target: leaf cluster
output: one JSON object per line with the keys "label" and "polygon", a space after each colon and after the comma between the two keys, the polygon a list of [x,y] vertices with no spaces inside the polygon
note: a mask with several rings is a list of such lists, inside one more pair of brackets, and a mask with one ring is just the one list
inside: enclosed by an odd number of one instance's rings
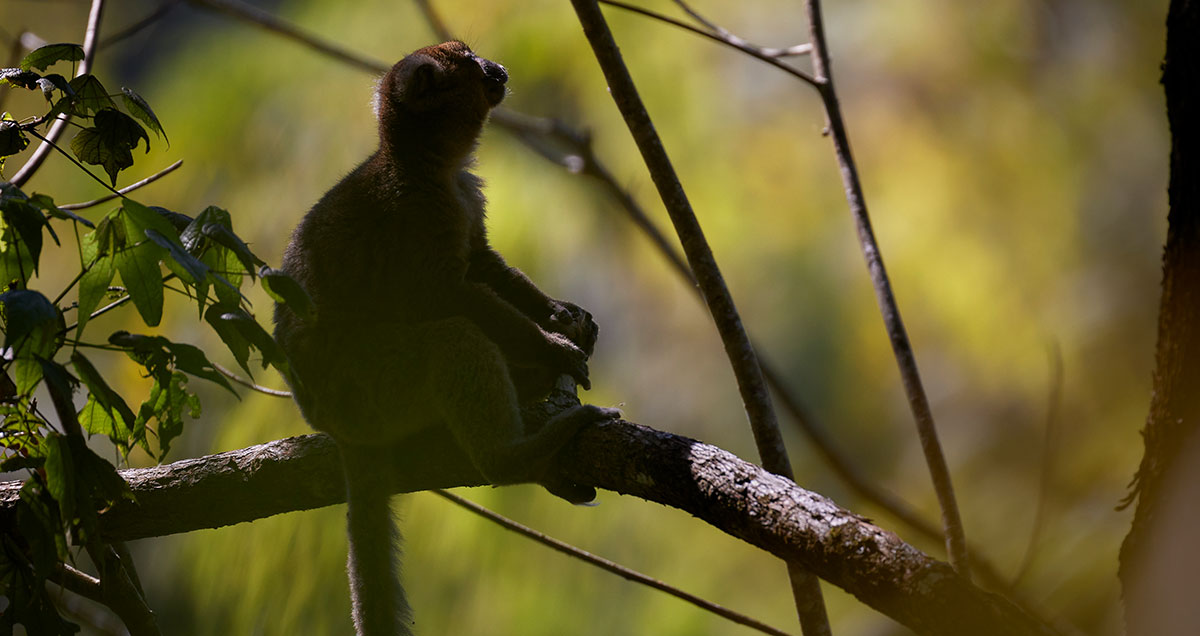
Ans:
{"label": "leaf cluster", "polygon": [[[47,125],[65,115],[90,121],[91,126],[81,126],[70,143],[70,148],[77,159],[83,163],[102,166],[114,186],[119,172],[133,165],[132,150],[144,141],[147,153],[151,147],[146,127],[168,140],[159,120],[147,102],[131,89],[123,87],[119,94],[110,94],[98,78],[90,74],[81,74],[69,80],[59,73],[45,73],[50,67],[61,62],[77,62],[84,58],[83,48],[75,44],[50,44],[30,52],[17,67],[0,69],[0,82],[15,88],[41,91],[50,107],[44,115],[22,122],[5,113],[0,117],[0,170],[5,157],[18,153],[29,145],[29,134],[37,135],[35,128]],[[114,97],[120,97],[125,111],[118,109]]]}
{"label": "leaf cluster", "polygon": [[[122,463],[136,448],[161,461],[188,420],[199,417],[202,404],[188,384],[195,377],[238,394],[202,348],[157,334],[117,331],[98,341],[86,339],[93,318],[131,304],[144,327],[155,328],[162,322],[166,292],[182,294],[196,304],[196,320],[210,325],[245,372],[252,375],[252,359],[289,377],[286,357],[257,319],[241,290],[244,282],[261,279],[269,296],[311,319],[312,303],[300,286],[281,271],[268,267],[235,232],[228,211],[212,205],[192,216],[122,197],[110,211],[92,220],[59,207],[48,194],[28,194],[9,182],[0,187],[0,471],[27,471],[19,506],[0,526],[0,592],[10,603],[0,615],[0,633],[11,633],[17,623],[37,634],[72,634],[79,628],[60,617],[46,591],[46,582],[56,580],[77,549],[99,540],[99,519],[104,510],[131,494],[113,463],[88,448],[91,436],[107,439]],[[132,90],[122,88],[123,113],[96,77],[86,74],[70,79],[44,72],[56,63],[82,60],[82,47],[60,43],[33,50],[17,68],[0,69],[0,81],[15,87],[42,91],[51,107],[44,116],[19,121],[6,114],[0,121],[0,159],[26,147],[36,128],[64,115],[90,121],[77,133],[70,147],[80,161],[103,166],[111,179],[133,163],[132,149],[149,138],[143,124],[166,138],[150,106]],[[62,257],[77,257],[80,272],[52,298],[37,289],[39,267],[50,243]],[[110,363],[93,362],[113,351],[134,363],[151,388],[135,402],[111,381]],[[38,399],[48,393],[54,411],[46,413]],[[86,397],[80,408],[73,398],[78,390]]]}

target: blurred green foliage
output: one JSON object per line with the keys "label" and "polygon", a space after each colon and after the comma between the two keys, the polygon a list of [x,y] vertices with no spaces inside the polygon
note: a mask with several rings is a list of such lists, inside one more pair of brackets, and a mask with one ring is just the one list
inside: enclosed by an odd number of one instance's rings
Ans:
{"label": "blurred green foliage", "polygon": [[[1096,635],[1121,633],[1115,558],[1130,515],[1114,511],[1142,453],[1138,433],[1148,408],[1161,241],[1165,233],[1167,136],[1158,79],[1166,1],[1062,0],[872,2],[851,0],[825,6],[835,71],[873,219],[938,420],[969,537],[1006,574],[1015,574],[1028,548],[1038,498],[1046,497],[1047,510],[1021,590],[1039,605]],[[749,58],[670,28],[610,9],[606,13],[753,335],[828,429],[872,477],[937,519],[934,499],[849,218],[817,100],[806,86]],[[314,200],[374,148],[370,77],[268,33],[181,5],[164,22],[100,51],[101,73],[141,72],[139,89],[171,132],[171,145],[156,144],[130,182],[182,157],[184,169],[145,190],[159,204],[193,215],[212,202],[234,212],[240,233],[268,263],[277,263],[290,230]],[[588,401],[622,405],[630,420],[706,440],[753,459],[753,445],[721,347],[703,309],[617,208],[587,181],[547,164],[503,132],[491,130],[480,146],[478,172],[487,179],[493,242],[547,291],[591,309],[602,328]],[[750,634],[668,597],[593,570],[511,535],[425,494],[397,500],[406,542],[405,573],[421,634]],[[349,633],[342,509],[335,507],[135,545],[141,573],[167,633]],[[777,562],[676,511],[602,493],[599,508],[571,508],[531,487],[470,491],[467,496],[567,541],[784,628],[796,630],[784,568]],[[592,129],[598,154],[664,228],[670,227],[566,2],[435,1],[454,33],[511,70],[509,108]],[[373,0],[350,4],[312,0],[280,3],[271,10],[355,51],[389,62],[434,39],[414,5]],[[176,444],[177,456],[198,455],[307,432],[291,402],[254,394],[238,404],[217,390],[204,395],[206,414]],[[727,3],[697,0],[700,12],[751,41],[774,47],[804,42],[807,32],[800,4],[781,0]],[[12,0],[0,6],[4,45],[24,26],[50,41],[76,41],[85,19],[85,4]],[[841,486],[797,432],[786,430],[798,481],[912,540],[913,533]],[[887,634],[900,628],[831,588],[828,601],[838,633]],[[36,183],[55,183],[59,201],[93,198],[98,188],[58,161],[39,172]],[[104,29],[111,33],[152,11],[156,2],[110,3]],[[1046,431],[1053,348],[1063,352],[1062,400],[1049,437]],[[250,296],[264,322],[271,302],[256,286]],[[1048,489],[1039,494],[1042,465],[1049,453]],[[154,64],[137,56],[152,46]],[[669,1],[645,4],[671,12]]]}

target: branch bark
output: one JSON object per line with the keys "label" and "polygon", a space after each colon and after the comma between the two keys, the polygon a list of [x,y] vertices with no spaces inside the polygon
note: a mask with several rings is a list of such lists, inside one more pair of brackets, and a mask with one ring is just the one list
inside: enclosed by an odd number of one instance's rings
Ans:
{"label": "branch bark", "polygon": [[[563,477],[684,510],[725,532],[809,570],[919,633],[950,636],[968,633],[982,636],[1057,633],[999,596],[984,592],[953,572],[951,568],[901,541],[897,536],[840,507],[828,499],[710,445],[627,422],[616,422],[586,429],[562,451],[557,466]],[[324,435],[308,435],[156,467],[122,471],[138,500],[119,504],[101,516],[103,542],[137,539],[226,526],[292,511],[317,508],[345,501],[342,474],[335,445]],[[397,452],[393,471],[383,476],[396,492],[486,484],[445,431],[431,429],[407,441]],[[12,512],[19,495],[20,482],[0,482],[0,519]]]}
{"label": "branch bark", "polygon": [[1133,521],[1121,551],[1120,569],[1128,632],[1133,635],[1194,634],[1200,625],[1193,589],[1200,556],[1194,537],[1200,518],[1194,503],[1200,494],[1200,271],[1200,181],[1195,177],[1200,169],[1200,39],[1200,4],[1183,0],[1171,0],[1167,18],[1167,44],[1162,76],[1172,141],[1170,160],[1168,228],[1163,260],[1163,274],[1152,398],[1144,432],[1145,451],[1130,498],[1138,499]]}

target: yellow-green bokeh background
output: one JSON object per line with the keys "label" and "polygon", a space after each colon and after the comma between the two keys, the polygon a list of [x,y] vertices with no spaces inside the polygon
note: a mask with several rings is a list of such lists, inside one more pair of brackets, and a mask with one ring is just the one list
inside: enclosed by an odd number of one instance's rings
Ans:
{"label": "yellow-green bokeh background", "polygon": [[[1139,430],[1148,406],[1161,245],[1165,232],[1167,135],[1158,75],[1167,3],[1112,0],[919,0],[901,3],[830,0],[825,10],[840,92],[877,232],[940,428],[970,539],[1008,576],[1017,572],[1029,547],[1044,456],[1051,451],[1045,517],[1020,589],[1040,606],[1096,634],[1120,633],[1117,550],[1130,516],[1114,510],[1141,456]],[[609,9],[611,24],[752,334],[820,421],[870,476],[937,518],[928,478],[854,234],[818,103],[810,88],[778,71],[686,33]],[[184,169],[137,194],[138,200],[193,214],[213,203],[231,210],[237,230],[265,260],[276,265],[291,228],[317,197],[372,149],[371,77],[269,33],[181,5],[163,23],[100,52],[98,73],[111,89],[125,83],[147,98],[171,135],[120,179],[124,185],[184,158]],[[621,406],[630,420],[707,441],[754,460],[754,447],[715,331],[699,304],[622,213],[587,180],[547,164],[502,131],[491,130],[480,145],[478,172],[488,180],[492,242],[550,293],[588,306],[602,326],[588,401]],[[552,553],[424,493],[397,500],[405,541],[405,576],[422,635],[752,634],[688,605]],[[170,634],[349,634],[342,507],[334,507],[133,545],[151,603]],[[798,632],[782,564],[677,511],[603,492],[596,508],[573,508],[532,487],[469,490],[466,495],[545,532],[778,626]],[[566,1],[442,1],[434,3],[458,36],[511,70],[509,107],[593,130],[597,153],[665,230],[669,224]],[[275,2],[266,8],[354,51],[388,62],[434,39],[412,3]],[[308,431],[290,402],[249,393],[240,401],[200,386],[205,407],[168,460],[232,449]],[[806,41],[802,2],[776,0],[729,3],[708,0],[695,8],[751,41],[778,47]],[[798,482],[874,519],[937,556],[943,552],[844,488],[783,415]],[[0,9],[3,45],[23,26],[51,41],[80,41],[87,3],[5,0]],[[834,629],[841,634],[903,634],[897,626],[834,588],[826,587]],[[27,186],[66,203],[103,193],[59,157]],[[177,302],[158,332],[205,345],[231,363],[186,303]],[[153,10],[156,2],[109,3],[103,29],[111,33]],[[1053,349],[1061,351],[1064,375],[1051,446],[1045,443]],[[77,264],[71,250],[46,254],[43,288],[56,291]],[[135,371],[114,357],[110,364],[132,401],[146,390]],[[136,325],[131,311],[92,323],[92,338]],[[13,94],[3,107],[17,115],[35,114],[41,97]],[[265,324],[271,303],[255,287],[248,292]],[[670,12],[670,1],[648,0],[645,5]]]}

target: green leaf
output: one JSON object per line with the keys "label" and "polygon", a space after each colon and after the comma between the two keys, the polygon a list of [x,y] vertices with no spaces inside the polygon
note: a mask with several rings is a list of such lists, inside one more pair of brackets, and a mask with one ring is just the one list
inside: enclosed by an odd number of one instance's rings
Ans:
{"label": "green leaf", "polygon": [[161,320],[164,296],[163,291],[164,287],[159,263],[166,251],[148,240],[136,246],[129,246],[115,254],[114,260],[122,281],[146,325],[152,327],[158,325]]}
{"label": "green leaf", "polygon": [[[71,360],[81,380],[90,393],[89,399],[93,400],[103,408],[116,423],[121,425],[126,430],[130,429],[134,424],[136,417],[122,397],[109,386],[102,376],[87,358],[77,350],[72,355]],[[114,431],[119,428],[114,426]]]}
{"label": "green leaf", "polygon": [[163,137],[169,145],[169,140],[158,119],[149,105],[140,95],[128,88],[122,86],[123,100],[127,110],[131,115],[141,121],[152,130]]}
{"label": "green leaf", "polygon": [[187,377],[182,373],[176,372],[165,378],[156,378],[149,399],[140,406],[139,413],[139,422],[148,423],[150,419],[156,419],[158,423],[157,429],[159,441],[160,453],[163,457],[169,452],[170,442],[182,432],[184,413],[188,414],[193,420],[200,415],[201,410],[198,398],[186,390]]}
{"label": "green leaf", "polygon": [[[112,254],[102,250],[99,239],[103,234],[98,230],[84,236],[81,242],[81,249],[84,265],[92,265],[80,278],[77,306],[77,339],[82,333],[83,329],[89,320],[91,313],[95,311],[106,294],[116,272],[115,258]],[[106,227],[110,221],[106,218],[101,224]]]}
{"label": "green leaf", "polygon": [[230,384],[226,377],[216,370],[215,366],[208,360],[203,350],[190,344],[170,342],[168,340],[167,347],[174,356],[174,364],[177,369],[191,375],[208,380],[225,388],[236,397],[240,397]]}
{"label": "green leaf", "polygon": [[103,166],[114,186],[120,171],[133,165],[132,149],[136,147],[141,140],[145,140],[147,153],[149,149],[149,139],[144,129],[132,118],[112,108],[106,108],[97,112],[93,121],[94,126],[80,130],[71,141],[71,150],[81,162]]}
{"label": "green leaf", "polygon": [[259,277],[265,290],[272,299],[279,303],[285,304],[294,314],[302,320],[309,320],[314,317],[315,306],[311,298],[301,285],[284,271],[263,266],[260,270]]}
{"label": "green leaf", "polygon": [[84,59],[84,52],[82,46],[70,43],[47,44],[32,51],[21,60],[19,67],[27,71],[31,69],[45,70],[50,66],[60,61],[80,61]]}
{"label": "green leaf", "polygon": [[237,256],[245,271],[253,277],[259,267],[266,264],[252,252],[244,241],[234,233],[230,227],[220,223],[206,223],[201,228],[201,232],[205,237],[230,250]]}
{"label": "green leaf", "polygon": [[71,101],[74,114],[85,116],[96,114],[103,109],[115,109],[115,104],[108,95],[107,91],[99,80],[92,75],[88,74],[76,77],[70,80],[69,85],[75,94]]}
{"label": "green leaf", "polygon": [[152,229],[183,248],[179,232],[168,218],[154,208],[147,207],[132,199],[123,199],[121,210],[128,238],[136,242],[146,237],[146,231]]}

